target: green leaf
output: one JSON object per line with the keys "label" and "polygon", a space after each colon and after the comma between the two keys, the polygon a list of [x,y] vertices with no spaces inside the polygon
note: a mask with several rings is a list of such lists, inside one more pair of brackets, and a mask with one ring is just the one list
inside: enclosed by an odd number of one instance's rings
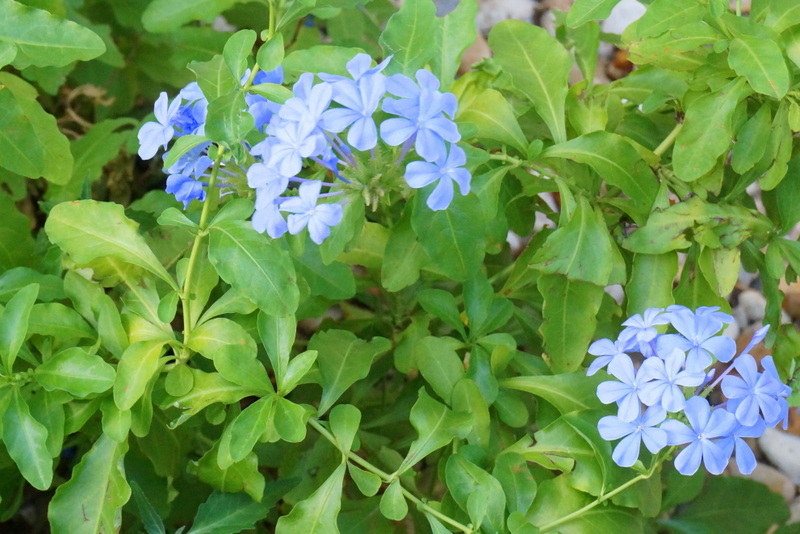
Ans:
{"label": "green leaf", "polygon": [[494,53],[494,59],[511,78],[514,87],[528,98],[549,129],[555,142],[560,143],[567,141],[565,121],[565,103],[568,90],[568,77],[572,62],[566,49],[544,29],[521,21],[507,20],[494,25],[489,35],[489,44]]}
{"label": "green leaf", "polygon": [[223,318],[214,318],[200,325],[192,331],[187,343],[189,348],[213,360],[219,352],[231,348],[236,350],[238,358],[245,359],[254,359],[257,354],[256,343],[250,334],[239,324],[229,319]]}
{"label": "green leaf", "polygon": [[465,50],[474,43],[476,36],[476,29],[475,20],[477,12],[477,0],[464,0],[458,4],[456,8],[442,18],[438,18],[434,36],[433,50],[437,51],[431,56],[430,64],[433,72],[441,82],[441,91],[448,91],[459,69],[462,55]]}
{"label": "green leaf", "polygon": [[[101,38],[90,30],[74,22],[57,17],[43,10],[25,6],[12,0],[6,0],[0,4],[0,42],[7,48],[4,54],[8,58],[13,57],[13,66],[18,69],[23,69],[31,65],[42,67],[49,66],[61,67],[76,61],[87,61],[103,54],[106,48]],[[12,57],[12,49],[17,51]]]}
{"label": "green leaf", "polygon": [[[549,529],[550,524],[558,521],[557,530],[563,533],[616,532],[643,532],[642,516],[634,510],[608,505],[585,510],[578,514],[573,514],[594,501],[594,497],[570,487],[566,474],[548,480],[543,481],[539,486],[536,498],[526,517],[529,522],[543,529]],[[563,521],[567,516],[569,520]]]}
{"label": "green leaf", "polygon": [[114,532],[121,521],[121,509],[130,497],[130,487],[126,481],[123,460],[128,448],[127,442],[118,443],[102,434],[90,450],[82,457],[80,462],[73,470],[71,479],[58,487],[48,509],[48,516],[53,534],[96,534]]}
{"label": "green leaf", "polygon": [[402,474],[430,453],[446,445],[456,438],[465,438],[472,426],[470,414],[454,412],[432,398],[421,388],[419,392],[418,399],[411,410],[410,421],[419,437],[413,441],[407,454],[402,463],[396,472]]}
{"label": "green leaf", "polygon": [[66,412],[64,404],[66,395],[62,392],[50,392],[42,390],[26,399],[32,417],[47,429],[46,445],[50,458],[58,458],[64,448],[64,443],[66,420]]}
{"label": "green leaf", "polygon": [[452,338],[428,336],[420,339],[416,355],[416,364],[422,375],[437,395],[449,405],[454,388],[457,382],[464,377],[464,367],[461,360],[453,348]]}
{"label": "green leaf", "polygon": [[573,160],[590,166],[610,185],[617,187],[633,201],[637,209],[630,214],[644,221],[655,201],[659,186],[658,181],[650,168],[631,144],[623,137],[613,133],[602,131],[597,131],[573,139],[565,143],[552,146],[543,152],[542,157]]}
{"label": "green leaf", "polygon": [[132,412],[129,410],[119,410],[111,397],[106,396],[101,403],[100,407],[102,414],[102,425],[103,433],[115,441],[120,442],[126,441],[132,425]]}
{"label": "green leaf", "polygon": [[[0,166],[23,176],[36,179],[42,177],[54,184],[62,185],[68,182],[71,177],[74,161],[67,138],[59,130],[54,117],[46,112],[37,101],[38,93],[35,88],[12,74],[3,72],[0,75],[0,86],[4,86],[0,94]],[[7,6],[15,2],[8,0],[0,5]],[[0,27],[6,21],[0,16]],[[0,36],[4,34],[0,29]]]}
{"label": "green leaf", "polygon": [[115,403],[120,410],[129,410],[140,397],[144,394],[147,384],[159,369],[159,359],[163,350],[164,340],[151,340],[136,342],[130,345],[123,353],[117,368],[117,373],[113,388],[113,394]]}
{"label": "green leaf", "polygon": [[591,20],[601,20],[607,18],[615,6],[621,0],[575,0],[567,14],[566,24],[571,27],[575,28]]}
{"label": "green leaf", "polygon": [[233,464],[227,468],[221,469],[217,463],[217,445],[207,452],[197,463],[197,474],[199,479],[218,491],[227,492],[244,492],[256,501],[260,501],[264,492],[265,482],[264,475],[258,471],[258,458],[252,451],[241,461]]}
{"label": "green leaf", "polygon": [[147,6],[142,16],[142,22],[147,31],[156,33],[174,30],[187,23],[197,20],[209,22],[216,16],[235,4],[238,0],[199,0],[188,2],[181,0],[155,0]]}
{"label": "green leaf", "polygon": [[188,69],[195,73],[197,80],[199,86],[207,100],[211,102],[224,95],[231,93],[238,85],[238,81],[234,78],[226,64],[222,55],[216,54],[209,60],[204,62],[196,61],[191,61],[187,66]]}
{"label": "green leaf", "polygon": [[81,197],[84,189],[101,177],[103,167],[119,155],[121,145],[127,141],[134,132],[131,126],[138,126],[138,122],[127,117],[117,119],[107,119],[92,125],[88,132],[78,139],[71,142],[71,151],[74,157],[74,163],[69,181],[63,186],[50,185],[45,198],[53,203],[72,200]]}
{"label": "green leaf", "polygon": [[674,280],[678,270],[678,255],[673,252],[661,254],[636,254],[633,259],[630,279],[624,288],[627,298],[627,315],[631,316],[653,307],[666,307],[674,303],[674,298],[672,294]]}
{"label": "green leaf", "polygon": [[391,230],[386,244],[381,272],[381,284],[387,291],[396,292],[412,284],[418,280],[420,275],[420,270],[428,261],[428,256],[416,236],[411,223],[412,205],[406,205],[401,219]]}
{"label": "green leaf", "polygon": [[272,504],[267,502],[256,502],[248,496],[237,493],[227,493],[213,492],[203,504],[199,507],[191,528],[187,534],[234,534],[254,528],[256,523],[264,518]]}
{"label": "green leaf", "polygon": [[765,25],[770,27],[775,31],[780,33],[789,28],[800,24],[800,6],[792,0],[772,0],[768,5],[766,17],[764,21]]}
{"label": "green leaf", "polygon": [[230,424],[226,429],[221,439],[217,458],[217,462],[220,468],[226,469],[235,463],[243,460],[251,451],[274,416],[275,408],[275,397],[271,395],[260,399],[244,409]]}
{"label": "green leaf", "polygon": [[144,268],[168,283],[176,292],[181,290],[137,231],[138,224],[125,216],[122,205],[91,200],[84,200],[58,204],[51,211],[45,224],[45,230],[50,240],[65,251],[79,264],[87,263],[97,259],[109,258]]}
{"label": "green leaf", "polygon": [[310,414],[303,406],[292,402],[282,397],[277,397],[275,411],[274,427],[281,439],[291,443],[297,443],[301,442],[305,439],[307,430],[306,424]]}
{"label": "green leaf", "polygon": [[346,390],[357,381],[366,377],[375,358],[391,349],[391,342],[387,339],[378,336],[367,342],[358,338],[351,332],[342,330],[329,330],[315,334],[309,341],[308,348],[319,352],[317,362],[319,366],[323,391],[318,412],[320,415],[325,413]]}
{"label": "green leaf", "polygon": [[257,304],[262,311],[270,315],[280,317],[290,315],[297,309],[299,298],[299,291],[296,284],[296,275],[288,253],[276,242],[255,231],[248,221],[224,221],[211,227],[211,236],[209,248],[209,257],[220,277]]}
{"label": "green leaf", "polygon": [[290,360],[283,380],[278,391],[280,395],[286,395],[292,391],[308,373],[313,365],[316,361],[318,354],[316,350],[309,350],[299,354]]}
{"label": "green leaf", "polygon": [[351,463],[348,462],[348,472],[359,489],[365,496],[370,497],[375,495],[383,482],[379,476],[373,473],[364,470]]}
{"label": "green leaf", "polygon": [[33,283],[19,290],[9,301],[4,310],[0,314],[0,352],[6,376],[11,376],[13,372],[13,364],[25,340],[27,334],[30,315],[39,291],[39,284]]}
{"label": "green leaf", "polygon": [[713,170],[721,156],[727,152],[734,134],[733,129],[734,112],[739,104],[751,91],[743,78],[738,78],[718,91],[706,94],[691,102],[687,108],[683,126],[677,137],[673,153],[673,165],[676,177],[687,182],[694,181]]}
{"label": "green leaf", "polygon": [[531,260],[530,267],[544,273],[564,275],[568,280],[586,282],[600,286],[624,281],[614,276],[623,262],[615,243],[610,237],[609,232],[599,209],[592,209],[585,197],[579,197],[575,210],[568,222],[550,235]]}
{"label": "green leaf", "polygon": [[325,45],[318,45],[305,49],[293,51],[285,57],[283,64],[285,75],[289,77],[298,76],[305,72],[323,72],[340,75],[347,76],[346,63],[353,58],[356,54],[365,52],[360,48],[347,48],[339,46]]}
{"label": "green leaf", "polygon": [[729,49],[728,62],[732,69],[738,74],[745,77],[752,88],[755,92],[767,95],[779,100],[788,92],[790,84],[790,74],[785,61],[783,52],[775,41],[751,36],[743,35],[732,40]]}
{"label": "green leaf", "polygon": [[386,69],[387,74],[401,73],[412,77],[416,71],[424,66],[433,54],[437,24],[435,16],[436,9],[434,3],[429,0],[406,0],[398,12],[390,17],[383,32],[379,38],[379,42],[384,52],[384,57],[394,56]]}
{"label": "green leaf", "polygon": [[343,453],[348,452],[353,448],[353,443],[355,439],[361,419],[361,413],[355,406],[349,405],[337,405],[331,411],[329,417],[330,430],[336,439],[337,444],[339,448]]}
{"label": "green leaf", "polygon": [[248,110],[244,93],[240,91],[235,91],[220,96],[209,103],[205,133],[214,142],[224,144],[231,148],[238,146],[247,134],[253,129],[255,124],[253,116]]}
{"label": "green leaf", "polygon": [[77,397],[85,397],[92,394],[101,393],[113,387],[115,376],[115,368],[107,363],[99,356],[88,353],[85,349],[78,347],[72,347],[57,354],[35,369],[34,374],[36,381],[49,391],[57,389],[66,391]]}
{"label": "green leaf", "polygon": [[758,110],[745,124],[738,132],[736,142],[732,149],[731,166],[738,174],[744,174],[760,161],[764,155],[768,144],[764,139],[769,139],[772,127],[771,120],[771,106],[765,102]]}
{"label": "green leaf", "polygon": [[293,258],[297,272],[305,279],[309,286],[312,295],[318,295],[331,300],[340,301],[347,300],[353,297],[356,292],[355,278],[351,266],[337,261],[330,262],[326,264],[321,256],[319,247],[313,246],[305,246],[302,256],[294,256]]}
{"label": "green leaf", "polygon": [[666,523],[687,532],[766,532],[774,524],[781,524],[789,518],[789,512],[786,505],[778,494],[771,491],[762,483],[738,477],[715,477],[707,480],[705,490],[694,500],[683,507]]}
{"label": "green leaf", "polygon": [[166,407],[172,405],[185,411],[181,417],[180,422],[194,415],[204,408],[214,403],[229,404],[237,402],[243,398],[252,395],[262,395],[263,391],[250,387],[238,385],[224,378],[218,373],[207,373],[198,369],[192,368],[193,380],[193,389],[184,395],[177,397],[167,395],[161,401],[161,406]]}
{"label": "green leaf", "polygon": [[544,320],[540,329],[544,341],[545,355],[554,373],[572,372],[578,369],[586,356],[588,347],[594,336],[597,313],[600,308],[604,292],[603,287],[580,281],[571,280],[561,275],[542,275],[538,281],[538,288],[544,299],[542,314]]}
{"label": "green leaf", "polygon": [[287,100],[294,96],[291,90],[281,85],[270,83],[264,83],[251,86],[248,91],[262,96],[275,103],[282,104]]}
{"label": "green leaf", "polygon": [[419,303],[424,310],[453,327],[464,337],[466,337],[464,326],[453,294],[447,291],[439,289],[426,289],[419,292],[417,296]]}
{"label": "green leaf", "polygon": [[131,480],[130,485],[137,507],[142,524],[147,534],[167,534],[163,522],[157,511],[149,501],[143,490],[135,480]]}
{"label": "green leaf", "polygon": [[263,71],[268,72],[273,70],[280,66],[284,58],[284,41],[282,33],[276,33],[273,38],[261,46],[258,51],[256,60],[258,65]]}
{"label": "green leaf", "polygon": [[625,38],[632,37],[644,38],[657,36],[686,24],[700,21],[706,10],[703,5],[699,4],[693,0],[655,0],[640,19],[634,23],[624,35]]}
{"label": "green leaf", "polygon": [[491,418],[488,405],[482,394],[480,389],[474,380],[465,377],[458,381],[453,388],[451,398],[451,403],[454,410],[458,412],[470,413],[472,417],[473,426],[467,438],[468,442],[483,448],[487,448],[490,442],[491,422]]}
{"label": "green leaf", "polygon": [[309,534],[338,534],[339,530],[336,521],[341,505],[342,485],[346,469],[345,464],[341,464],[329,477],[311,496],[295,505],[288,515],[280,517],[276,526],[276,534],[294,534],[298,533]]}
{"label": "green leaf", "polygon": [[30,409],[17,388],[13,388],[10,399],[6,407],[3,417],[3,441],[10,457],[14,460],[20,472],[29,483],[36,488],[43,491],[49,489],[53,476],[53,463],[47,447],[48,429],[31,416]]}
{"label": "green leaf", "polygon": [[603,379],[597,375],[590,377],[586,376],[584,372],[580,371],[573,373],[565,373],[549,376],[526,376],[501,379],[500,387],[528,392],[541,398],[553,405],[560,413],[565,414],[575,411],[600,408],[604,405],[598,400],[596,393],[597,386]]}
{"label": "green leaf", "polygon": [[486,138],[508,144],[516,149],[522,154],[526,154],[527,144],[525,136],[520,127],[509,102],[500,92],[490,88],[479,89],[469,86],[460,96],[456,118],[458,122],[467,122],[473,124],[476,128],[475,137]]}
{"label": "green leaf", "polygon": [[97,332],[88,325],[76,311],[61,304],[55,302],[51,303],[38,303],[33,306],[28,324],[28,333],[50,336],[61,341],[80,338],[93,339],[97,336]]}
{"label": "green leaf", "polygon": [[[420,243],[438,271],[455,281],[463,281],[479,269],[485,254],[484,219],[480,207],[480,201],[473,195],[462,196],[457,195],[447,209],[433,212],[425,205],[423,195],[418,194],[415,198],[412,219],[412,226],[418,237]],[[387,255],[389,246],[387,243]]]}
{"label": "green leaf", "polygon": [[255,31],[248,29],[243,29],[233,34],[226,43],[223,50],[223,57],[234,78],[238,80],[242,77],[247,67],[247,58],[251,55],[257,36]]}
{"label": "green leaf", "polygon": [[470,521],[473,525],[481,525],[481,529],[490,532],[502,532],[504,528],[506,501],[502,486],[494,477],[473,463],[463,454],[455,454],[448,458],[445,469],[447,486],[456,502],[469,515]]}
{"label": "green leaf", "polygon": [[261,311],[257,317],[257,326],[259,335],[273,368],[279,389],[283,390],[285,386],[284,381],[289,363],[290,354],[295,341],[297,323],[294,316],[280,317],[273,317]]}
{"label": "green leaf", "polygon": [[387,488],[381,498],[380,503],[380,512],[387,518],[394,521],[401,521],[408,513],[408,505],[402,491],[399,479],[395,479]]}
{"label": "green leaf", "polygon": [[524,457],[514,452],[505,452],[497,456],[492,474],[500,483],[506,496],[506,506],[510,513],[517,511],[524,513],[529,509],[535,497],[537,490],[537,484]]}

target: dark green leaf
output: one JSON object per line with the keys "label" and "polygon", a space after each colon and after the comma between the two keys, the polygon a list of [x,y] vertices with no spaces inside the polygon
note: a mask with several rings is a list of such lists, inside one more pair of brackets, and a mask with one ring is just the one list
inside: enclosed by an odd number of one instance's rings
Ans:
{"label": "dark green leaf", "polygon": [[48,516],[53,534],[98,534],[102,532],[114,532],[120,520],[121,509],[130,497],[131,491],[125,477],[123,458],[128,449],[127,442],[118,443],[102,434],[90,450],[82,457],[80,462],[73,470],[71,479],[58,487],[48,509]]}
{"label": "dark green leaf", "polygon": [[380,512],[387,518],[394,521],[401,521],[408,513],[408,505],[403,494],[399,478],[391,483],[382,496],[380,502]]}
{"label": "dark green leaf", "polygon": [[87,263],[97,259],[111,258],[144,268],[168,283],[175,291],[180,289],[138,232],[138,224],[125,216],[123,207],[117,204],[87,200],[59,204],[52,209],[44,226],[50,240],[69,254],[78,263]]}
{"label": "dark green leaf", "polygon": [[276,528],[276,534],[293,534],[297,533],[310,534],[339,534],[336,520],[341,506],[342,485],[346,469],[345,464],[341,464],[330,476],[311,496],[295,505],[289,514],[279,519]]}
{"label": "dark green leaf", "polygon": [[53,463],[47,447],[48,429],[31,416],[30,409],[18,389],[14,387],[3,416],[3,441],[10,457],[14,460],[21,474],[31,485],[40,490],[47,490],[50,486],[53,476]]}
{"label": "dark green leaf", "polygon": [[573,373],[565,373],[549,376],[524,376],[504,379],[500,381],[500,387],[524,391],[542,398],[554,406],[560,413],[564,414],[574,411],[590,409],[599,409],[604,405],[597,399],[596,391],[597,385],[604,379],[598,375],[591,377],[586,376],[584,372],[580,371]]}
{"label": "dark green leaf", "polygon": [[[12,74],[3,72],[0,76],[0,86],[4,86],[0,94],[0,108],[3,112],[0,116],[0,166],[26,177],[35,179],[42,177],[54,184],[66,184],[71,176],[74,161],[67,138],[58,129],[55,118],[46,112],[37,101],[38,93],[32,86]],[[0,3],[0,10],[17,3],[10,1]],[[0,27],[8,21],[0,14]],[[0,35],[8,35],[1,30]]]}
{"label": "dark green leaf", "polygon": [[392,16],[387,23],[384,31],[381,35],[379,41],[386,57],[393,54],[393,58],[385,71],[390,74],[399,73],[411,76],[429,60],[433,54],[437,24],[435,16],[435,4],[429,0],[406,0],[399,11]]}
{"label": "dark green leaf", "polygon": [[99,36],[87,28],[68,20],[52,15],[46,11],[26,6],[14,1],[0,2],[0,34],[6,47],[4,64],[13,62],[14,68],[21,69],[33,64],[40,67],[49,66],[64,66],[75,61],[86,61],[100,56],[105,50],[105,45]]}
{"label": "dark green leaf", "polygon": [[521,21],[513,20],[506,20],[494,26],[489,34],[489,44],[494,53],[494,58],[511,78],[514,86],[528,98],[549,129],[552,136],[556,143],[561,143],[567,140],[565,121],[565,102],[568,89],[567,85],[569,72],[572,62],[566,49],[544,29]]}
{"label": "dark green leaf", "polygon": [[113,386],[115,377],[114,367],[107,363],[99,356],[88,353],[85,349],[78,347],[72,347],[61,352],[37,367],[34,374],[36,381],[49,391],[60,389],[68,392],[77,397],[85,397],[92,394],[104,392]]}
{"label": "dark green leaf", "polygon": [[245,530],[252,529],[258,521],[264,517],[273,503],[269,502],[256,502],[251,498],[240,493],[227,493],[213,492],[204,503],[200,505],[191,528],[186,534],[236,534]]}
{"label": "dark green leaf", "polygon": [[221,278],[233,286],[258,305],[261,310],[270,315],[281,317],[292,314],[297,308],[299,297],[299,291],[296,284],[296,276],[289,255],[281,248],[280,244],[256,232],[248,222],[224,221],[211,227],[211,236],[209,248],[209,257]]}
{"label": "dark green leaf", "polygon": [[214,142],[224,144],[231,148],[239,145],[246,135],[255,126],[253,115],[249,112],[245,99],[244,93],[239,90],[222,95],[209,103],[205,133]]}
{"label": "dark green leaf", "polygon": [[675,303],[672,295],[673,283],[678,270],[678,256],[673,252],[658,255],[646,254],[636,254],[633,259],[630,279],[625,287],[627,299],[627,315],[631,316],[638,313],[643,313],[645,309],[656,307],[666,307]]}
{"label": "dark green leaf", "polygon": [[509,514],[518,511],[524,514],[530,507],[537,492],[537,484],[524,458],[515,452],[508,452],[499,455],[496,459],[492,475],[499,481],[506,496],[506,503]]}
{"label": "dark green leaf", "polygon": [[136,503],[140,518],[143,526],[148,534],[167,534],[163,522],[157,511],[149,501],[143,490],[133,479],[130,483],[132,494]]}
{"label": "dark green leaf", "polygon": [[464,377],[464,368],[461,360],[453,348],[452,338],[427,336],[418,341],[419,345],[416,355],[416,364],[422,375],[437,395],[449,405],[451,401],[452,392],[457,382]]}
{"label": "dark green leaf", "polygon": [[342,330],[328,330],[314,335],[309,342],[309,349],[316,350],[319,354],[317,360],[320,370],[323,391],[318,412],[324,414],[348,388],[357,381],[366,377],[375,358],[391,349],[391,343],[388,339],[377,337],[368,342],[358,338],[351,332]]}
{"label": "dark green leaf", "polygon": [[454,454],[447,461],[445,472],[447,485],[454,499],[458,504],[469,516],[472,525],[481,525],[483,530],[490,532],[503,532],[506,505],[505,494],[501,485],[494,477],[473,463],[463,454]]}
{"label": "dark green leaf", "polygon": [[407,454],[397,472],[401,474],[432,452],[446,445],[454,439],[467,437],[472,425],[470,415],[466,413],[454,412],[432,398],[421,387],[418,399],[411,410],[410,421],[419,436],[413,441]]}
{"label": "dark green leaf", "polygon": [[26,286],[18,291],[9,301],[4,310],[0,314],[0,352],[6,376],[11,376],[13,372],[13,364],[26,338],[30,315],[39,291],[39,285],[34,283]]}

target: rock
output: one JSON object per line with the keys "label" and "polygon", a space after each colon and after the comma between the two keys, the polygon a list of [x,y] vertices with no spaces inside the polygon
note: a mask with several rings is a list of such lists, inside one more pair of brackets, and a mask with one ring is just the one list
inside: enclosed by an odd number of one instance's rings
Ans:
{"label": "rock", "polygon": [[479,2],[479,11],[476,20],[479,31],[486,35],[495,24],[508,19],[515,19],[533,23],[536,4],[535,0],[483,0]]}
{"label": "rock", "polygon": [[733,310],[733,314],[741,328],[744,329],[750,325],[757,322],[761,322],[764,318],[766,306],[766,299],[763,294],[758,291],[751,289],[746,289],[739,294],[738,299],[738,306]]}
{"label": "rock", "polygon": [[728,467],[730,474],[756,481],[765,485],[773,492],[781,496],[787,504],[793,501],[796,495],[796,486],[785,474],[770,466],[762,463],[757,464],[753,472],[748,475],[741,474],[738,470],[735,461],[732,460]]}
{"label": "rock", "polygon": [[767,428],[758,441],[760,448],[771,464],[787,475],[795,485],[800,483],[800,437],[792,434],[788,434],[773,428]]}
{"label": "rock", "polygon": [[626,28],[632,23],[642,17],[647,8],[637,0],[621,0],[613,9],[606,20],[601,23],[601,28],[603,32],[621,35]]}
{"label": "rock", "polygon": [[790,517],[786,524],[800,523],[800,497],[796,497],[789,505]]}
{"label": "rock", "polygon": [[491,50],[486,40],[480,32],[477,32],[476,41],[470,47],[466,49],[462,56],[459,71],[460,75],[470,70],[472,65],[482,60],[482,59],[491,57]]}

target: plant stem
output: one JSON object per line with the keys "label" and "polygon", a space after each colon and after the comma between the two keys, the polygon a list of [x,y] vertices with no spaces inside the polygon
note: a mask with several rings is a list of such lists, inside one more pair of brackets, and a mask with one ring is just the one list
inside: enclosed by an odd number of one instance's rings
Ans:
{"label": "plant stem", "polygon": [[218,146],[218,153],[213,165],[209,180],[207,189],[208,193],[202,209],[199,225],[199,231],[195,237],[190,255],[182,291],[180,296],[181,300],[184,326],[184,342],[189,339],[193,326],[193,319],[191,315],[191,308],[190,303],[192,291],[192,284],[198,260],[201,243],[206,234],[209,215],[214,204],[215,206],[218,196],[218,192],[215,184],[222,161],[225,150],[222,146]]}
{"label": "plant stem", "polygon": [[653,152],[660,157],[665,153],[668,148],[672,145],[677,137],[683,126],[683,122],[679,122],[657,148]]}
{"label": "plant stem", "polygon": [[650,470],[646,473],[640,474],[612,491],[599,497],[594,501],[579,509],[565,516],[540,527],[540,533],[548,532],[557,527],[579,516],[589,510],[604,502],[633,485],[643,480],[650,478],[655,472],[661,462],[654,462]]}
{"label": "plant stem", "polygon": [[736,7],[735,5],[736,12],[736,16],[741,16],[742,14],[742,0],[736,0]]}
{"label": "plant stem", "polygon": [[[469,526],[464,525],[457,521],[441,513],[427,504],[404,487],[401,483],[400,487],[403,494],[407,499],[415,504],[426,513],[431,515],[457,529],[467,534],[471,534],[476,531]],[[366,470],[380,477],[384,483],[391,484],[397,477],[389,474],[378,468],[368,461],[362,458],[351,451],[339,449],[342,453],[345,459],[358,464]],[[313,419],[309,419],[308,423],[332,444],[338,448],[338,444],[333,434],[317,420]]]}

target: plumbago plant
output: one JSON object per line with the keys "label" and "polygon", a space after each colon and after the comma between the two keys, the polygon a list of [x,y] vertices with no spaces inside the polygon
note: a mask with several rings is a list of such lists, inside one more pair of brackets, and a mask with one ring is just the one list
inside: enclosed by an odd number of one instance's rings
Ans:
{"label": "plumbago plant", "polygon": [[[457,78],[460,58],[475,36],[476,1],[406,0],[399,10],[384,0],[153,1],[57,0],[26,2],[0,1],[0,97],[3,224],[0,285],[0,518],[12,528],[31,530],[20,509],[35,510],[53,533],[416,532],[546,532],[765,531],[790,517],[782,499],[754,481],[717,475],[733,460],[745,474],[756,466],[745,439],[787,421],[800,334],[780,321],[780,279],[795,280],[800,269],[800,244],[784,236],[800,221],[800,167],[793,133],[800,130],[800,11],[791,0],[753,0],[748,17],[724,0],[652,0],[644,16],[619,37],[601,34],[598,23],[618,1],[577,0],[569,13],[556,13],[556,36],[524,22],[502,21],[488,35],[493,56]],[[757,273],[768,300],[765,323],[740,352],[721,332],[730,321],[728,297],[742,269]],[[593,83],[601,38],[627,51],[637,70],[610,85]],[[758,361],[749,352],[763,340],[774,354]],[[509,232],[524,237],[522,251],[509,245]],[[235,27],[230,34],[211,27],[216,18]],[[622,286],[622,299],[613,299],[608,286]],[[748,191],[760,189],[760,207]]]}

